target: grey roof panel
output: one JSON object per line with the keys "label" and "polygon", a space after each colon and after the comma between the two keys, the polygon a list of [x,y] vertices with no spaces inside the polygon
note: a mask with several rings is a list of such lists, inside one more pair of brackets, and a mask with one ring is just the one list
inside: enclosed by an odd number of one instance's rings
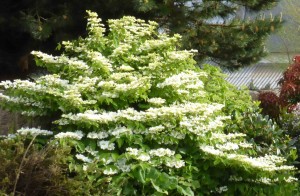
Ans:
{"label": "grey roof panel", "polygon": [[253,83],[254,87],[259,88],[257,89],[262,89],[269,85],[271,89],[279,88],[279,87],[278,83],[281,78],[283,73],[287,68],[287,64],[281,65],[283,64],[261,63],[255,65],[247,67],[235,72],[224,72],[229,76],[225,79],[232,84],[238,87],[247,86],[249,86],[251,82]]}

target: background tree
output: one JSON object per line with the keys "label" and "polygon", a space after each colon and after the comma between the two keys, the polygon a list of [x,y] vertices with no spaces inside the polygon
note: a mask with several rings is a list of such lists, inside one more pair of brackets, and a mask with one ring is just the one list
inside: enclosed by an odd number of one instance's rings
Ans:
{"label": "background tree", "polygon": [[300,15],[298,10],[300,5],[300,1],[294,0],[285,0],[287,1],[283,1],[279,2],[276,8],[272,10],[273,15],[274,14],[282,14],[283,22],[284,20],[283,27],[277,32],[273,34],[267,42],[267,48],[270,52],[279,53],[284,53],[284,59],[288,60],[289,64],[292,64],[292,61],[293,55],[299,53],[300,49],[299,45],[300,39],[300,24],[299,19]]}
{"label": "background tree", "polygon": [[1,26],[0,33],[1,37],[0,62],[3,72],[1,73],[16,72],[19,59],[33,49],[37,49],[47,51],[53,50],[55,44],[60,41],[73,38],[76,36],[84,34],[85,26],[84,16],[87,9],[95,11],[99,13],[101,18],[105,21],[109,18],[119,18],[124,15],[131,15],[148,20],[149,19],[159,22],[162,30],[174,32],[184,35],[184,47],[198,49],[198,54],[197,59],[202,60],[208,57],[212,58],[216,62],[227,68],[234,69],[256,62],[265,54],[264,47],[264,42],[267,36],[280,25],[280,18],[255,18],[253,19],[243,18],[243,10],[254,12],[270,8],[276,5],[277,0],[259,0],[217,1],[197,0],[193,1],[189,0],[168,0],[164,1],[152,0],[129,0],[124,3],[117,0],[103,1],[105,0],[88,0],[83,2],[78,0],[71,1],[45,0],[28,0],[16,2],[9,0],[5,0],[0,2],[0,22]]}

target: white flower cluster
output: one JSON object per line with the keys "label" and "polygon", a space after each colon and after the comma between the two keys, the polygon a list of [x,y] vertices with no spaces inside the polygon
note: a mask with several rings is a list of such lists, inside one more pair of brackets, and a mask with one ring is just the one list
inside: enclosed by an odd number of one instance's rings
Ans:
{"label": "white flower cluster", "polygon": [[192,59],[193,55],[194,54],[190,51],[184,50],[180,51],[169,51],[167,54],[169,59],[172,60],[176,60],[177,64],[179,59],[180,62],[181,61],[185,60],[189,60]]}
{"label": "white flower cluster", "polygon": [[97,77],[85,76],[86,77],[78,76],[80,77],[76,78],[75,82],[72,83],[69,88],[72,89],[78,89],[79,92],[95,92],[96,90],[95,86],[98,81],[101,80],[101,77]]}
{"label": "white flower cluster", "polygon": [[107,132],[102,131],[100,132],[90,132],[87,134],[87,138],[94,139],[104,139],[108,137],[109,136]]}
{"label": "white flower cluster", "polygon": [[97,36],[101,36],[102,38],[104,31],[105,33],[105,29],[104,26],[101,22],[101,20],[102,19],[98,18],[98,14],[94,12],[92,12],[88,10],[87,12],[89,16],[88,18],[88,22],[87,27],[88,31],[92,33],[97,37]]}
{"label": "white flower cluster", "polygon": [[9,104],[13,104],[27,106],[41,108],[39,109],[46,108],[51,108],[45,104],[34,99],[32,99],[25,97],[21,96],[17,97],[7,96],[0,93],[0,99],[1,99]]}
{"label": "white flower cluster", "polygon": [[118,173],[118,170],[117,169],[107,168],[109,169],[105,169],[103,172],[103,174],[108,175],[113,175]]}
{"label": "white flower cluster", "polygon": [[200,146],[200,149],[205,152],[209,154],[217,156],[219,155],[223,155],[223,152],[221,151],[222,150],[216,149],[212,146],[207,145],[204,145]]}
{"label": "white flower cluster", "polygon": [[136,76],[135,76],[131,73],[114,73],[110,75],[110,76],[107,80],[99,82],[97,87],[100,87],[103,92],[102,93],[102,97],[107,98],[117,98],[121,95],[128,92],[133,92],[133,95],[137,96],[139,95],[135,92],[144,92],[150,89],[151,86],[148,77]]}
{"label": "white flower cluster", "polygon": [[229,142],[222,144],[216,144],[216,148],[221,150],[222,151],[226,151],[237,150],[239,149],[239,145],[235,143]]}
{"label": "white flower cluster", "polygon": [[122,135],[127,134],[132,134],[132,130],[126,127],[122,126],[117,126],[117,127],[109,131],[110,134],[115,137],[118,138]]}
{"label": "white flower cluster", "polygon": [[116,168],[117,166],[120,171],[121,169],[121,171],[126,173],[131,171],[131,166],[126,164],[127,159],[123,158],[119,159],[118,160],[115,164]]}
{"label": "white flower cluster", "polygon": [[97,141],[99,142],[97,143],[99,147],[103,150],[109,150],[110,151],[115,149],[115,144],[110,142],[111,141],[102,140],[101,141]]}
{"label": "white flower cluster", "polygon": [[0,138],[4,138],[9,140],[14,139],[18,136],[15,134],[9,134],[7,135],[0,135]]}
{"label": "white flower cluster", "polygon": [[151,98],[147,100],[149,104],[150,103],[154,105],[163,105],[166,101],[167,100],[157,97],[159,98]]}
{"label": "white flower cluster", "polygon": [[159,34],[159,39],[155,40],[147,40],[143,43],[140,46],[140,52],[147,53],[151,51],[163,48],[165,48],[167,44],[178,43],[181,38],[182,37],[178,34],[176,34],[172,37],[168,37],[163,34],[161,34],[160,36]]}
{"label": "white flower cluster", "polygon": [[219,149],[215,149],[213,146],[203,145],[199,148],[203,151],[214,156],[219,156],[224,158],[228,160],[237,161],[235,162],[240,162],[241,165],[247,165],[253,168],[256,168],[265,171],[289,171],[297,169],[293,166],[283,165],[283,164],[286,160],[282,157],[277,156],[273,155],[266,155],[263,157],[250,157],[245,155],[229,153],[225,153],[225,152]]}
{"label": "white flower cluster", "polygon": [[163,157],[165,156],[169,157],[174,155],[175,153],[175,152],[169,149],[165,148],[158,148],[160,149],[150,150],[149,153],[151,156]]}
{"label": "white flower cluster", "polygon": [[173,168],[173,167],[178,168],[180,168],[185,166],[185,162],[182,160],[169,160],[171,161],[167,161],[165,162],[166,166]]}
{"label": "white flower cluster", "polygon": [[226,186],[221,186],[223,187],[218,187],[216,188],[216,192],[222,194],[220,193],[227,192],[228,191],[228,187]]}
{"label": "white flower cluster", "polygon": [[136,70],[132,67],[127,65],[122,65],[117,69],[120,71],[125,71],[126,72],[132,71]]}
{"label": "white flower cluster", "polygon": [[22,128],[18,130],[17,129],[17,133],[21,135],[30,135],[35,136],[42,135],[46,136],[53,135],[53,132],[47,130],[43,130],[36,128]]}
{"label": "white flower cluster", "polygon": [[130,44],[124,43],[122,43],[115,48],[110,56],[111,59],[118,59],[120,57],[126,55],[124,54],[129,54],[131,49],[132,49],[132,46]]}
{"label": "white flower cluster", "polygon": [[39,84],[37,84],[34,82],[33,82],[26,80],[21,80],[17,79],[13,81],[15,82],[5,81],[1,82],[0,85],[1,86],[2,86],[6,89],[19,89],[25,91],[43,92],[47,90],[48,89]]}
{"label": "white flower cluster", "polygon": [[[190,132],[199,136],[203,136],[208,132],[216,129],[220,127],[223,127],[223,120],[225,120],[229,117],[223,116],[225,117],[219,116],[218,116],[215,118],[211,117],[209,122],[207,122],[207,118],[212,114],[212,111],[206,112],[205,110],[204,114],[205,112],[207,116],[196,116],[188,117],[184,116],[180,122],[180,127],[187,129]],[[209,109],[212,110],[212,108]],[[218,107],[217,110],[219,109]]]}
{"label": "white flower cluster", "polygon": [[203,82],[198,78],[201,76],[205,76],[207,75],[203,72],[187,71],[183,72],[182,72],[176,75],[172,75],[171,77],[165,79],[165,81],[161,83],[158,83],[157,86],[159,88],[163,88],[167,86],[172,86],[172,87],[177,89],[182,86],[186,88],[193,89],[199,89],[199,90],[203,88]]}
{"label": "white flower cluster", "polygon": [[56,65],[54,66],[61,69],[62,69],[68,66],[69,70],[73,70],[75,72],[79,70],[84,71],[88,74],[91,74],[90,68],[89,67],[84,61],[80,60],[77,58],[69,58],[65,56],[61,55],[62,56],[55,56],[49,55],[39,51],[33,51],[30,53],[37,57],[41,60],[50,64]]}
{"label": "white flower cluster", "polygon": [[176,152],[166,148],[161,148],[153,150],[151,150],[147,152],[143,152],[143,151],[136,148],[134,148],[128,147],[130,148],[126,148],[127,154],[132,156],[136,159],[142,161],[147,161],[151,163],[151,158],[163,158],[162,161],[165,158],[164,164],[169,167],[172,168],[180,168],[185,166],[185,161],[183,160],[178,160],[174,158],[175,153]]}
{"label": "white flower cluster", "polygon": [[[256,179],[243,179],[242,177],[238,176],[230,176],[229,181],[238,182],[243,181],[248,182],[252,182],[261,184],[261,183],[269,185],[276,183],[280,182],[278,178],[273,179],[265,177],[263,177]],[[289,183],[297,182],[298,180],[297,178],[290,176],[288,178],[284,177],[283,180],[284,182]]]}
{"label": "white flower cluster", "polygon": [[133,148],[130,147],[126,148],[126,150],[127,151],[129,155],[136,156],[139,154],[139,150],[137,148]]}
{"label": "white flower cluster", "polygon": [[245,135],[247,134],[239,133],[230,133],[226,134],[222,133],[218,133],[212,132],[210,139],[211,140],[220,140],[222,142],[226,142],[233,139],[243,137],[247,136]]}
{"label": "white flower cluster", "polygon": [[77,140],[81,140],[84,135],[82,132],[83,131],[76,131],[74,132],[62,132],[55,135],[55,138],[59,139],[68,138]]}
{"label": "white flower cluster", "polygon": [[[88,145],[85,149],[86,152],[91,155],[95,157],[96,155],[97,156],[99,152],[95,150],[94,150],[89,146]],[[97,158],[98,157],[96,157],[96,158]]]}
{"label": "white flower cluster", "polygon": [[93,160],[87,157],[82,154],[76,154],[75,156],[77,159],[87,163],[91,163],[92,161]]}
{"label": "white flower cluster", "polygon": [[64,79],[61,79],[59,75],[55,74],[47,74],[49,75],[45,75],[38,78],[36,82],[38,84],[44,85],[48,87],[54,86],[55,87],[59,86],[60,87],[68,87],[69,85],[69,81]]}
{"label": "white flower cluster", "polygon": [[[231,155],[227,155],[227,157],[228,159],[237,160],[241,162],[241,163],[245,163],[250,165],[253,167],[261,169],[265,171],[272,171],[289,170],[293,170],[297,169],[293,166],[281,165],[283,166],[277,166],[276,162],[274,162],[267,157],[269,156],[254,158],[243,155],[229,154]],[[282,157],[278,157],[278,158],[282,158],[283,159]]]}
{"label": "white flower cluster", "polygon": [[[131,108],[128,108],[124,110],[119,110],[116,112],[105,112],[98,114],[98,112],[89,110],[84,113],[72,114],[62,114],[62,120],[58,120],[57,123],[62,124],[66,124],[68,121],[95,122],[102,124],[113,123],[118,121],[124,119],[132,121],[136,121],[145,122],[159,119],[182,116],[189,114],[190,115],[195,115],[203,112],[207,115],[209,115],[216,111],[221,110],[223,106],[222,104],[213,104],[197,103],[188,102],[181,104],[174,104],[169,106],[165,106],[158,108],[150,108],[145,111],[138,111]],[[220,117],[215,120],[214,125],[221,125],[221,120],[224,118]],[[210,127],[214,127],[211,124]]]}
{"label": "white flower cluster", "polygon": [[143,161],[145,162],[150,160],[150,156],[149,155],[145,153],[142,153],[138,155],[137,158],[138,160]]}
{"label": "white flower cluster", "polygon": [[113,71],[113,66],[110,61],[109,59],[102,55],[102,53],[94,51],[85,51],[87,52],[87,56],[92,62],[96,63],[97,67],[92,67],[94,71],[95,70],[104,70]]}
{"label": "white flower cluster", "polygon": [[160,132],[164,130],[166,128],[162,125],[157,125],[159,126],[151,127],[150,127],[148,131],[150,134],[153,133],[155,134]]}

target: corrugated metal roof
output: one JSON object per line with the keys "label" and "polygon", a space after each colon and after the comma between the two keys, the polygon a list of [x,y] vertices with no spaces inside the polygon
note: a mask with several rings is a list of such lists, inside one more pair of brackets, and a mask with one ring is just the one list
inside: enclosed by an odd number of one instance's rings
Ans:
{"label": "corrugated metal roof", "polygon": [[235,72],[224,72],[229,76],[225,79],[232,84],[238,87],[247,86],[248,88],[252,82],[252,87],[254,87],[258,89],[263,89],[267,87],[271,88],[269,89],[274,89],[279,88],[278,82],[282,77],[283,72],[287,69],[288,65],[289,64],[284,64],[264,63],[260,63],[255,65],[247,67]]}

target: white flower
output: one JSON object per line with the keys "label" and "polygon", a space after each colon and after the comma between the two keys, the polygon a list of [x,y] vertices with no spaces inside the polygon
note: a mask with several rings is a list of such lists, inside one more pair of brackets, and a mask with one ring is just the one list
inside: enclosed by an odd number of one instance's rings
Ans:
{"label": "white flower", "polygon": [[227,186],[224,186],[216,188],[216,190],[219,194],[220,193],[228,191],[228,187]]}
{"label": "white flower", "polygon": [[287,177],[289,178],[284,177],[284,181],[286,181],[288,183],[299,181],[297,180],[299,179],[291,176]]}
{"label": "white flower", "polygon": [[157,125],[159,126],[151,127],[149,128],[149,132],[152,133],[156,133],[161,131],[165,129],[165,127],[161,125]]}
{"label": "white flower", "polygon": [[121,65],[119,68],[120,71],[134,71],[134,68],[130,67],[132,66]]}
{"label": "white flower", "polygon": [[221,155],[224,153],[221,151],[216,149],[212,146],[209,146],[204,145],[200,146],[200,149],[205,152],[209,154],[216,155]]}
{"label": "white flower", "polygon": [[9,140],[11,139],[14,139],[18,136],[15,134],[10,134],[6,135],[0,135],[0,140],[1,138]]}
{"label": "white flower", "polygon": [[149,161],[150,160],[150,156],[147,154],[141,153],[143,154],[140,154],[137,158],[138,160],[145,161]]}
{"label": "white flower", "polygon": [[245,137],[246,135],[247,134],[239,133],[231,133],[227,134],[219,133],[212,133],[211,138],[210,136],[210,140],[214,140],[217,139],[223,142],[225,142],[231,139],[242,137]]}
{"label": "white flower", "polygon": [[55,134],[55,138],[59,138],[60,139],[65,138],[69,138],[77,140],[79,140],[84,136],[82,132],[83,131],[77,131],[73,132],[63,132],[56,135]]}
{"label": "white flower", "polygon": [[133,156],[137,156],[139,152],[139,150],[138,149],[129,147],[130,148],[126,148],[126,151],[128,151],[128,154]]}
{"label": "white flower", "polygon": [[167,100],[157,97],[159,98],[152,98],[148,99],[148,103],[150,103],[156,105],[161,105],[165,103],[166,101]]}
{"label": "white flower", "polygon": [[184,71],[186,72],[182,72],[179,74],[170,76],[169,78],[166,78],[164,82],[156,84],[158,88],[163,88],[167,86],[171,86],[174,88],[178,88],[181,86],[185,86],[192,85],[189,87],[194,88],[195,88],[195,86],[199,87],[203,87],[203,83],[199,78],[199,76],[203,76],[206,74],[197,72],[191,71]]}
{"label": "white flower", "polygon": [[90,132],[89,134],[88,132],[87,138],[94,139],[103,139],[108,137],[109,136],[107,132]]}
{"label": "white flower", "polygon": [[95,156],[98,154],[98,151],[93,150],[90,146],[87,146],[85,149],[85,151],[89,153],[90,155]]}
{"label": "white flower", "polygon": [[83,171],[87,171],[88,167],[87,165],[83,165]]}
{"label": "white flower", "polygon": [[118,169],[119,169],[123,172],[130,172],[131,168],[130,165],[126,165],[126,159],[124,158],[122,158],[118,160],[115,164],[116,167],[117,165]]}
{"label": "white flower", "polygon": [[217,148],[223,151],[226,151],[235,150],[239,149],[239,145],[235,143],[229,142],[228,142],[224,144],[217,144],[216,147]]}
{"label": "white flower", "polygon": [[114,150],[115,148],[115,144],[110,142],[111,141],[100,140],[102,141],[98,141],[98,145],[101,149],[106,150]]}
{"label": "white flower", "polygon": [[108,175],[113,175],[119,172],[117,171],[119,170],[117,170],[110,168],[109,169],[105,169],[103,172],[103,174]]}
{"label": "white flower", "polygon": [[48,136],[46,135],[51,135],[54,133],[52,132],[47,130],[43,130],[35,128],[22,128],[18,130],[17,129],[17,133],[19,133],[21,135],[29,135],[27,134],[34,136],[41,135]]}
{"label": "white flower", "polygon": [[118,98],[119,96],[120,95],[114,92],[109,92],[105,91],[103,92],[102,92],[101,96],[107,98]]}
{"label": "white flower", "polygon": [[264,171],[276,171],[291,170],[295,170],[295,167],[293,166],[281,165],[283,166],[277,166],[277,164],[281,164],[285,160],[283,157],[279,157],[274,155],[266,155],[263,157],[249,157],[245,155],[231,154],[225,154],[224,156],[228,159],[234,160],[239,162],[248,164],[252,167],[260,169]]}
{"label": "white flower", "polygon": [[242,142],[238,144],[240,147],[245,148],[251,148],[254,146],[250,143]]}
{"label": "white flower", "polygon": [[156,156],[160,157],[167,156],[169,157],[175,154],[175,152],[170,150],[171,149],[164,148],[160,148],[155,150],[150,150],[149,153],[151,156]]}
{"label": "white flower", "polygon": [[166,166],[171,167],[180,168],[184,166],[185,166],[185,162],[182,160],[173,160],[171,161],[166,161]]}
{"label": "white flower", "polygon": [[272,180],[269,178],[263,177],[255,181],[260,182],[262,182],[264,184],[271,185],[272,184]]}
{"label": "white flower", "polygon": [[119,136],[125,133],[127,133],[131,134],[132,132],[131,130],[126,127],[120,126],[117,127],[113,130],[112,130],[110,134],[116,137],[117,138],[121,137]]}
{"label": "white flower", "polygon": [[87,163],[91,163],[92,161],[93,160],[81,154],[77,154],[75,155],[77,159]]}

